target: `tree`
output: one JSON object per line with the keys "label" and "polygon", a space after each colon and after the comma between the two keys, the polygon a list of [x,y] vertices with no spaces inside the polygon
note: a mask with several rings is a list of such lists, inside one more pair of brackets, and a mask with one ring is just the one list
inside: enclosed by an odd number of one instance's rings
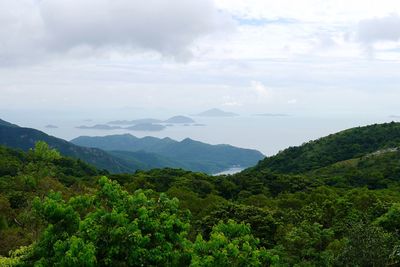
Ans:
{"label": "tree", "polygon": [[62,158],[61,157],[60,153],[55,149],[51,149],[47,143],[43,141],[38,141],[39,142],[36,142],[34,150],[33,148],[33,153],[34,157],[35,157],[42,160],[51,161],[58,159]]}
{"label": "tree", "polygon": [[[222,262],[231,266],[261,266],[271,260],[265,249],[257,247],[259,241],[251,235],[249,226],[230,221],[226,224],[221,223],[212,230],[210,240],[204,240],[200,234],[194,244],[187,238],[189,227],[189,212],[180,210],[178,198],[168,199],[165,194],[160,194],[158,199],[151,198],[152,192],[139,190],[131,194],[121,188],[118,183],[103,177],[98,180],[100,188],[95,194],[83,195],[70,198],[68,202],[63,199],[60,193],[50,193],[42,202],[39,198],[35,199],[33,205],[35,209],[48,224],[46,229],[27,256],[23,258],[23,263],[29,266],[33,265],[44,266],[189,266],[219,266]],[[208,265],[201,264],[205,258]],[[212,255],[208,255],[212,249]]]}
{"label": "tree", "polygon": [[193,256],[191,266],[196,267],[205,267],[218,266],[223,267],[228,266],[232,267],[247,266],[266,266],[277,260],[277,259],[269,254],[264,248],[258,249],[257,246],[259,241],[252,236],[250,228],[248,225],[242,223],[238,224],[232,220],[230,220],[226,223],[222,222],[215,226],[213,228],[208,241],[203,239],[201,235],[198,236],[193,246]]}
{"label": "tree", "polygon": [[43,202],[38,199],[35,200],[34,205],[37,210],[49,224],[44,233],[34,247],[31,259],[32,263],[40,263],[45,266],[51,266],[59,262],[64,266],[125,266],[164,265],[176,266],[185,261],[187,242],[186,236],[189,225],[187,217],[179,213],[177,199],[168,199],[162,193],[157,201],[147,197],[146,192],[138,191],[131,195],[125,191],[116,183],[103,177],[99,180],[100,190],[94,195],[79,196],[72,198],[67,202],[62,199],[60,194],[54,193],[49,195]]}
{"label": "tree", "polygon": [[349,228],[349,232],[347,236],[347,242],[336,261],[337,266],[386,266],[390,260],[390,259],[395,247],[395,241],[391,234],[384,232],[382,228],[372,225],[361,223],[359,223]]}

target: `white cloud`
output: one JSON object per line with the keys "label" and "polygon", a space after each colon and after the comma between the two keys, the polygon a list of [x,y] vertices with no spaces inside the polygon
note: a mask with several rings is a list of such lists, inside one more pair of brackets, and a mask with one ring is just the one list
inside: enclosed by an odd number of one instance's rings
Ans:
{"label": "white cloud", "polygon": [[387,41],[396,42],[400,40],[400,16],[397,14],[393,14],[383,17],[377,17],[370,19],[360,20],[358,27],[357,36],[359,41],[369,44],[382,41]]}
{"label": "white cloud", "polygon": [[290,99],[290,101],[289,99],[287,103],[290,104],[296,104],[297,103],[297,99]]}
{"label": "white cloud", "polygon": [[258,97],[263,98],[267,98],[271,96],[271,92],[266,88],[262,82],[258,81],[251,81],[251,89],[255,92]]}
{"label": "white cloud", "polygon": [[5,64],[20,60],[42,59],[49,54],[66,54],[72,51],[83,51],[91,53],[95,50],[118,50],[131,52],[136,50],[155,51],[166,57],[172,57],[178,60],[187,60],[192,54],[192,45],[198,38],[230,26],[231,22],[228,16],[217,10],[212,0],[185,0],[149,0],[145,2],[137,0],[25,0],[18,1],[11,0],[1,0],[0,5],[0,62]]}

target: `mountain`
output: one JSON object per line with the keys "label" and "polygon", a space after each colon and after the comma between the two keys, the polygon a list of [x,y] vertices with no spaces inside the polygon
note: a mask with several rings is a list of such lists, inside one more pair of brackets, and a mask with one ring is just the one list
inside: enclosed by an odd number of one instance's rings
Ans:
{"label": "mountain", "polygon": [[[270,168],[252,168],[232,176],[215,176],[168,168],[124,174],[110,174],[109,179],[100,171],[82,161],[62,157],[44,145],[27,153],[0,146],[0,266],[31,266],[45,264],[52,266],[60,262],[74,266],[97,265],[105,262],[117,267],[131,259],[131,265],[138,265],[136,254],[145,255],[139,259],[142,266],[165,265],[173,252],[180,258],[170,265],[187,266],[210,260],[210,266],[237,265],[239,254],[245,267],[251,263],[256,266],[399,266],[398,250],[400,221],[400,148],[395,124],[384,124],[348,130],[304,145],[300,154],[285,153],[291,158],[280,158],[288,162],[294,159],[298,165],[303,153],[320,153],[321,157],[308,157],[320,162],[318,165],[296,174],[272,172]],[[110,151],[109,153],[128,160],[134,157],[154,162],[167,159],[147,152]],[[149,138],[144,140],[149,145],[155,142],[166,147],[179,142],[184,147],[199,145],[189,138],[180,142],[170,139]],[[326,154],[335,145],[345,156],[334,154],[327,160]],[[179,236],[178,243],[164,238],[166,236]],[[125,229],[137,231],[134,241]],[[222,261],[214,262],[214,255],[223,255]],[[231,247],[235,248],[234,253],[226,253]],[[159,256],[160,261],[154,262],[154,255]],[[139,143],[143,140],[130,138]],[[192,236],[200,237],[193,242]],[[154,244],[161,248],[155,251]],[[107,253],[112,249],[118,253]],[[177,147],[177,154],[183,152]],[[257,251],[256,246],[264,247]]]}
{"label": "mountain", "polygon": [[195,116],[210,117],[231,117],[238,116],[238,114],[230,112],[226,112],[222,110],[215,108],[213,108],[200,113]]}
{"label": "mountain", "polygon": [[[128,162],[119,158],[115,157],[100,149],[94,148],[81,147],[59,138],[54,137],[35,129],[19,127],[16,127],[9,123],[5,123],[2,121],[0,128],[0,144],[8,147],[21,149],[26,151],[34,147],[35,143],[38,141],[44,141],[50,145],[50,147],[57,149],[62,155],[80,159],[101,169],[105,169],[113,173],[128,172],[132,172],[140,167],[132,163],[134,162]],[[11,125],[13,126],[6,126]]]}
{"label": "mountain", "polygon": [[8,122],[0,119],[0,126],[16,127],[20,127],[19,126]]}
{"label": "mountain", "polygon": [[184,116],[176,116],[172,117],[164,121],[164,123],[171,123],[175,124],[176,122],[176,124],[185,123],[194,123],[196,122],[192,119],[188,117]]}
{"label": "mountain", "polygon": [[137,168],[141,170],[149,170],[157,168],[164,168],[167,166],[173,168],[182,168],[189,169],[185,165],[162,156],[157,154],[143,151],[129,152],[131,151],[108,151],[106,152],[118,158],[120,158],[128,162],[134,163]]}
{"label": "mountain", "polygon": [[297,147],[291,147],[281,152],[274,156],[265,158],[258,165],[254,167],[254,171],[265,169],[275,172],[282,173],[302,173],[329,166],[335,163],[355,158],[362,157],[380,150],[400,147],[400,123],[393,123],[378,124],[362,127],[353,128],[312,141]]}
{"label": "mountain", "polygon": [[106,124],[117,125],[156,125],[160,123],[174,123],[172,124],[178,123],[176,124],[185,123],[195,123],[195,121],[189,117],[183,116],[179,115],[181,116],[174,116],[166,120],[162,120],[150,118],[139,119],[133,120],[121,120],[111,121]]}
{"label": "mountain", "polygon": [[[70,141],[73,143],[82,146],[99,148],[108,151],[127,151],[131,152],[144,151],[157,154],[166,158],[174,162],[178,162],[179,166],[194,171],[201,171],[209,173],[215,173],[229,168],[233,166],[249,167],[255,164],[264,157],[261,153],[255,150],[239,148],[228,145],[212,145],[204,143],[187,138],[179,142],[168,138],[161,139],[153,137],[138,138],[129,134],[122,135],[113,135],[101,137],[95,137],[81,136]],[[174,166],[166,165],[169,167],[176,167]]]}

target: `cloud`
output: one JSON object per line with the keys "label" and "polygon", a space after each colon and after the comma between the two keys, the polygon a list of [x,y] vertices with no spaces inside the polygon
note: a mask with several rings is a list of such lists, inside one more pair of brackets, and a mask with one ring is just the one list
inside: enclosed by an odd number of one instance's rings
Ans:
{"label": "cloud", "polygon": [[212,0],[167,0],[149,0],[145,2],[137,0],[1,0],[0,4],[0,63],[6,64],[25,60],[40,59],[48,55],[66,54],[78,51],[86,53],[101,52],[105,50],[134,51],[154,51],[164,56],[184,61],[189,59],[192,53],[191,49],[196,40],[211,33],[233,25],[230,17],[217,10]]}
{"label": "cloud", "polygon": [[261,82],[257,81],[252,81],[251,83],[251,87],[252,89],[257,95],[259,97],[265,98],[270,96],[270,92],[269,91]]}
{"label": "cloud", "polygon": [[298,102],[297,99],[290,99],[290,101],[289,99],[287,103],[290,104],[296,104]]}
{"label": "cloud", "polygon": [[387,16],[383,17],[361,20],[358,25],[357,36],[360,42],[368,44],[372,44],[376,42],[385,41],[391,41],[395,42],[400,40],[400,16],[397,14],[392,14]]}

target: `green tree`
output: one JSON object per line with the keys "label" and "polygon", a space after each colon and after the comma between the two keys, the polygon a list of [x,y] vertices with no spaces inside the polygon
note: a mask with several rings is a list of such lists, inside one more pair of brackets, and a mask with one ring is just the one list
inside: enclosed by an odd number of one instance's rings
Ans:
{"label": "green tree", "polygon": [[349,228],[349,232],[347,236],[347,242],[336,261],[337,266],[371,266],[375,267],[382,266],[386,266],[393,257],[392,254],[395,248],[395,241],[392,235],[385,232],[382,228],[368,224],[363,223],[359,223]]}
{"label": "green tree", "polygon": [[34,150],[33,148],[33,153],[34,157],[35,157],[42,160],[51,161],[56,160],[61,158],[61,156],[59,152],[55,149],[51,149],[47,143],[43,141],[38,141],[39,142],[36,142]]}
{"label": "green tree", "polygon": [[193,256],[191,266],[202,267],[207,267],[216,266],[223,267],[228,266],[232,267],[247,266],[267,266],[277,259],[271,256],[264,248],[258,249],[257,246],[259,241],[253,237],[249,226],[243,223],[239,224],[235,223],[233,220],[229,220],[226,224],[222,222],[215,226],[213,228],[208,241],[203,239],[201,235],[198,236],[193,246]]}

